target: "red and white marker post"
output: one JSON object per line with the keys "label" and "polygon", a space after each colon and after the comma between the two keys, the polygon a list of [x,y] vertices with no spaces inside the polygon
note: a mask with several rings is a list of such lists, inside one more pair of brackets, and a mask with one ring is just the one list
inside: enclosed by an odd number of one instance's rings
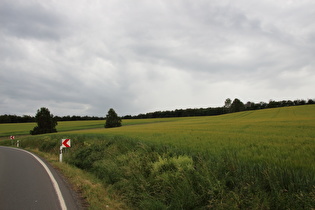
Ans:
{"label": "red and white marker post", "polygon": [[71,146],[71,139],[62,139],[61,142],[60,150],[60,154],[59,158],[60,162],[62,162],[62,158],[63,148],[70,148]]}
{"label": "red and white marker post", "polygon": [[11,135],[13,136],[10,136],[11,142],[11,144],[13,147],[14,143],[15,136]]}
{"label": "red and white marker post", "polygon": [[[14,144],[14,142],[15,136],[11,135],[13,136],[10,136],[12,147]],[[16,146],[19,147],[20,143],[19,145],[20,141],[18,140],[16,140]]]}

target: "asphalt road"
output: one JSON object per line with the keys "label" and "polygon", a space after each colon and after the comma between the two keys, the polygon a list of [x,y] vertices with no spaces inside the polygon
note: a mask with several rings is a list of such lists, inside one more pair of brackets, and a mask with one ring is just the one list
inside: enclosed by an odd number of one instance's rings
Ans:
{"label": "asphalt road", "polygon": [[77,198],[76,194],[69,188],[69,186],[57,171],[56,171],[48,164],[43,160],[24,150],[0,146],[0,210],[21,210],[19,209],[27,210],[39,210],[82,209],[80,202]]}

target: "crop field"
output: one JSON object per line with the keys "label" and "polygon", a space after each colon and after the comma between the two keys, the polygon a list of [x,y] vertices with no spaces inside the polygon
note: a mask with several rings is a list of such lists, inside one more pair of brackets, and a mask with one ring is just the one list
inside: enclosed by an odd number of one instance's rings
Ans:
{"label": "crop field", "polygon": [[[11,135],[29,135],[31,130],[38,124],[34,123],[7,123],[5,124],[0,124],[0,138],[1,136],[3,140],[5,138],[3,137],[8,137]],[[84,129],[95,128],[100,128],[104,127],[104,125],[105,121],[95,120],[93,121],[74,121],[58,122],[57,129],[57,131],[67,131]]]}
{"label": "crop field", "polygon": [[[107,188],[125,198],[127,204],[137,209],[206,209],[210,208],[221,209],[315,209],[315,105],[306,105],[302,106],[287,107],[235,113],[218,116],[128,120],[123,120],[123,127],[104,129],[104,121],[93,121],[61,122],[57,126],[58,133],[35,136],[26,136],[22,138],[22,147],[37,148],[42,151],[58,155],[59,142],[61,138],[71,138],[73,146],[65,156],[65,161],[70,164],[93,174],[102,181]],[[7,124],[0,124],[1,135],[22,132],[26,127],[16,125],[11,131]]]}
{"label": "crop field", "polygon": [[133,122],[133,126],[123,126],[119,128],[106,129],[76,130],[68,134],[100,134],[106,136],[125,136],[142,141],[163,144],[168,144],[185,149],[202,152],[206,151],[214,154],[226,150],[231,150],[235,151],[244,158],[259,159],[263,160],[268,159],[278,162],[287,162],[291,164],[310,167],[310,163],[315,163],[315,105],[308,106],[292,107],[243,112],[218,116],[159,119],[139,120],[124,120],[124,125],[129,125]]}
{"label": "crop field", "polygon": [[[104,128],[105,120],[89,120],[85,121],[60,121],[56,127],[57,131],[60,132],[78,130],[82,130],[98,128]],[[31,130],[36,126],[36,123],[3,123],[5,124],[0,124],[0,138],[5,139],[5,137],[8,137],[12,135],[29,135]],[[145,119],[141,120],[125,120],[123,121],[123,125],[130,125],[141,124],[154,123],[158,122],[171,121],[168,119]]]}

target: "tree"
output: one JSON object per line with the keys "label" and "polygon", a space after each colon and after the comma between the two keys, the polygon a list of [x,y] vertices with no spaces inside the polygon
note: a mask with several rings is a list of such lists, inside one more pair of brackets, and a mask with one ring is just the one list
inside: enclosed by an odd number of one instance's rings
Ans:
{"label": "tree", "polygon": [[232,102],[230,98],[228,98],[225,100],[225,104],[224,107],[226,108],[230,108]]}
{"label": "tree", "polygon": [[55,127],[57,126],[57,122],[53,115],[52,115],[48,109],[49,108],[42,107],[41,109],[37,110],[37,113],[35,117],[35,122],[37,122],[37,126],[32,130],[30,132],[31,135],[34,135],[48,133],[52,133],[57,132],[56,128]]}
{"label": "tree", "polygon": [[315,104],[315,99],[308,99],[307,105],[308,104]]}
{"label": "tree", "polygon": [[236,112],[243,111],[245,110],[245,106],[240,100],[236,98],[235,100],[234,98],[234,100],[230,107],[230,112]]}
{"label": "tree", "polygon": [[255,108],[255,103],[253,102],[248,101],[245,105],[244,105],[246,110],[254,110]]}
{"label": "tree", "polygon": [[119,117],[118,116],[114,110],[115,109],[110,108],[107,115],[106,116],[106,122],[104,127],[107,128],[120,127],[121,125],[121,118]]}

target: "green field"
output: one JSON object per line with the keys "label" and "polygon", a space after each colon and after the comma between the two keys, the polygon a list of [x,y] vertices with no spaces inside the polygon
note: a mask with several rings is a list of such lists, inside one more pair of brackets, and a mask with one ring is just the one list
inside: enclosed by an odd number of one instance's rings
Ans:
{"label": "green field", "polygon": [[[111,190],[115,193],[125,197],[125,202],[139,209],[204,209],[208,208],[227,209],[315,209],[315,105],[305,105],[301,106],[278,108],[235,113],[218,116],[177,118],[123,120],[123,126],[118,128],[104,129],[104,121],[88,121],[60,122],[57,127],[58,133],[46,135],[21,137],[23,147],[38,148],[42,151],[58,155],[59,142],[61,138],[71,138],[73,146],[66,155],[65,160],[70,164],[94,174]],[[0,124],[0,136],[26,134],[35,124]],[[2,140],[2,145],[10,142]]]}
{"label": "green field", "polygon": [[238,152],[241,156],[260,159],[270,159],[276,162],[287,162],[291,164],[296,164],[301,166],[305,165],[309,167],[310,163],[315,163],[314,155],[315,147],[315,105],[292,107],[271,109],[256,111],[250,111],[217,116],[201,117],[138,120],[123,120],[124,125],[135,124],[132,126],[125,126],[113,129],[102,129],[81,130],[70,132],[68,134],[100,134],[106,136],[125,136],[142,141],[163,144],[168,144],[185,149],[199,151],[205,151],[213,153],[221,152],[224,149],[232,149]]}
{"label": "green field", "polygon": [[[4,138],[2,137],[8,137],[12,135],[16,136],[19,135],[29,135],[31,130],[36,126],[36,123],[7,123],[5,124],[0,124],[0,138],[1,136],[3,140]],[[100,128],[104,127],[104,125],[105,121],[95,120],[93,121],[70,121],[58,122],[57,129],[57,131],[61,132],[66,131],[76,130],[94,128]]]}
{"label": "green field", "polygon": [[[82,130],[98,128],[104,128],[105,120],[89,120],[85,121],[64,121],[58,122],[58,124],[56,127],[57,131],[60,132],[79,130]],[[9,136],[14,135],[14,136],[23,135],[29,135],[31,130],[36,126],[36,123],[3,123],[5,124],[0,124],[0,138],[5,139],[5,137],[9,138]],[[143,124],[162,122],[167,121],[171,121],[168,119],[145,119],[141,120],[124,120],[123,123],[124,126],[130,125]]]}

